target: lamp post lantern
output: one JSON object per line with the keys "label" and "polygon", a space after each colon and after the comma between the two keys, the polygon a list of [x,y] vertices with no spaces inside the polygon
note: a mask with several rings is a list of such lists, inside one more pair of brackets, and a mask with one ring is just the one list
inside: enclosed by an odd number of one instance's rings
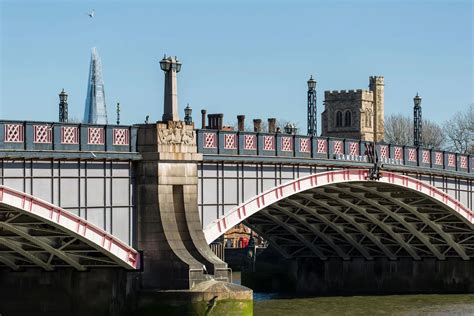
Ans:
{"label": "lamp post lantern", "polygon": [[419,97],[418,93],[417,93],[413,100],[414,100],[414,146],[422,146],[422,120],[421,97]]}
{"label": "lamp post lantern", "polygon": [[191,125],[193,123],[192,120],[192,108],[191,108],[188,103],[185,109],[184,108],[185,115],[184,120],[186,125]]}
{"label": "lamp post lantern", "polygon": [[308,86],[307,103],[307,121],[308,135],[312,136],[316,136],[317,132],[317,126],[316,117],[317,113],[316,102],[316,80],[314,80],[312,76],[311,76],[309,80],[307,82]]}
{"label": "lamp post lantern", "polygon": [[165,80],[164,103],[164,110],[162,118],[162,121],[179,121],[178,108],[177,81],[177,74],[181,69],[181,62],[176,57],[166,57],[166,54],[160,62],[160,67],[165,73]]}
{"label": "lamp post lantern", "polygon": [[68,105],[67,101],[68,95],[62,88],[62,90],[59,94],[60,103],[59,104],[59,122],[68,122]]}
{"label": "lamp post lantern", "polygon": [[284,127],[284,130],[286,134],[288,134],[295,135],[297,132],[297,128],[295,124],[291,123],[287,123]]}

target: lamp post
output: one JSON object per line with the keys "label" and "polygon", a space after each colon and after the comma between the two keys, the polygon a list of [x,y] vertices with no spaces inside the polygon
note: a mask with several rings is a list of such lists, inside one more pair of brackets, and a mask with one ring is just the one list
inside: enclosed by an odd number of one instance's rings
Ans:
{"label": "lamp post", "polygon": [[68,105],[67,101],[68,95],[63,88],[59,95],[60,102],[59,105],[59,122],[68,122]]}
{"label": "lamp post", "polygon": [[316,117],[317,113],[316,102],[316,80],[314,80],[311,75],[311,77],[307,82],[308,86],[307,103],[307,121],[308,135],[312,136],[316,136],[317,132],[317,126]]}
{"label": "lamp post", "polygon": [[116,110],[117,122],[116,120],[117,125],[120,125],[120,103],[118,102],[117,101]]}
{"label": "lamp post", "polygon": [[177,74],[181,69],[181,64],[175,55],[175,57],[166,57],[166,54],[160,62],[160,67],[165,73],[165,80],[164,103],[164,112],[162,117],[162,121],[179,121],[178,108],[177,81]]}
{"label": "lamp post", "polygon": [[192,108],[191,108],[188,103],[185,109],[184,108],[185,115],[184,120],[186,125],[192,125]]}
{"label": "lamp post", "polygon": [[414,146],[422,146],[422,120],[421,97],[419,97],[418,92],[414,99]]}

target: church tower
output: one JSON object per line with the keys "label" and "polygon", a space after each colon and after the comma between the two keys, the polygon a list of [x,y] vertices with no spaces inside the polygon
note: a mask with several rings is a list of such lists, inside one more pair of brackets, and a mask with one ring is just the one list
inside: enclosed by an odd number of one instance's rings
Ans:
{"label": "church tower", "polygon": [[104,85],[102,77],[102,64],[96,48],[92,48],[87,94],[86,99],[84,117],[83,123],[90,124],[107,124],[107,113],[106,109]]}
{"label": "church tower", "polygon": [[384,140],[384,77],[380,76],[371,76],[369,82],[369,89],[373,92],[374,108],[374,138],[376,142],[380,142]]}
{"label": "church tower", "polygon": [[384,128],[383,124],[384,110],[384,78],[379,76],[372,76],[369,80],[369,90],[364,90],[360,89],[356,90],[325,91],[324,110],[321,115],[322,127],[322,136],[356,139],[368,141],[383,141],[384,137]]}

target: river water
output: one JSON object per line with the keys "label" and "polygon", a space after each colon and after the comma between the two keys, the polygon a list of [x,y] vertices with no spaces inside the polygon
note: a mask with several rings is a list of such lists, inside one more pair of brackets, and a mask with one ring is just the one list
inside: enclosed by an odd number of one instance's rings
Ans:
{"label": "river water", "polygon": [[[276,293],[271,294],[267,293],[254,293],[254,316],[301,316],[324,315],[400,315],[467,316],[474,315],[474,294],[470,295],[403,295],[381,296],[360,296],[338,297],[286,297]],[[240,283],[240,272],[234,272],[234,283]]]}

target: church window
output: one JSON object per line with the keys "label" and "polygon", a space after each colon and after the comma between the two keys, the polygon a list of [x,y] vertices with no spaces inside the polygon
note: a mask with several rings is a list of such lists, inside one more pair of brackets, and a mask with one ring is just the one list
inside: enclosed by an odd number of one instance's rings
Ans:
{"label": "church window", "polygon": [[345,112],[345,117],[344,124],[345,122],[344,126],[351,126],[351,113],[349,110]]}
{"label": "church window", "polygon": [[342,113],[341,111],[337,111],[336,114],[336,127],[341,127],[342,125]]}

